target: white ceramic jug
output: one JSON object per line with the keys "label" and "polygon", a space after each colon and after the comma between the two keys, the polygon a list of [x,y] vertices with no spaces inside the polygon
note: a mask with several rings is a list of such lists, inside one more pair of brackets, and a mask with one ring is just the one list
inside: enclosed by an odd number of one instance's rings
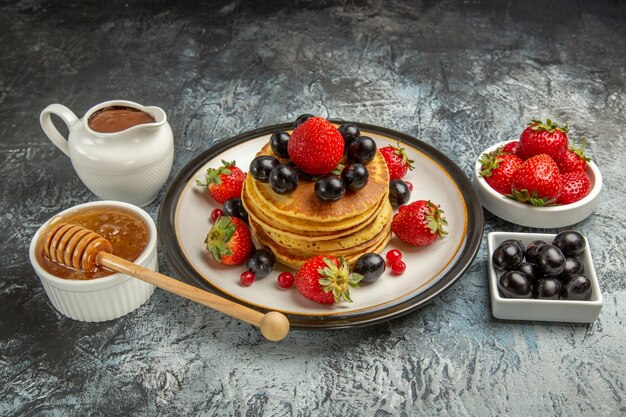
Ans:
{"label": "white ceramic jug", "polygon": [[[80,119],[68,108],[60,104],[51,104],[41,112],[40,121],[42,128],[50,140],[69,157],[73,166],[79,177],[88,188],[101,199],[122,201],[141,206],[145,206],[154,200],[167,179],[172,166],[174,153],[173,134],[164,111],[160,107],[142,105],[130,101],[114,100],[101,103],[93,107]],[[91,129],[88,123],[90,116],[102,109],[119,106],[134,108],[150,114],[155,122],[136,125],[121,131],[112,133],[100,133]],[[61,118],[69,129],[69,136],[66,140],[52,123],[51,114]]]}

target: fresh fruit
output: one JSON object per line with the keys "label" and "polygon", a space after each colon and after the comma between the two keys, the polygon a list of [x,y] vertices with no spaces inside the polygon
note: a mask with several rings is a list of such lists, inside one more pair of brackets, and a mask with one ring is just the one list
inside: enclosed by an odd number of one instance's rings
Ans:
{"label": "fresh fruit", "polygon": [[502,147],[502,153],[507,153],[519,156],[520,142],[518,141],[511,141],[513,142],[509,142]]}
{"label": "fresh fruit", "polygon": [[391,270],[393,275],[401,275],[405,272],[406,268],[406,266],[405,262],[400,259],[399,259],[395,261],[394,261],[391,266]]}
{"label": "fresh fruit", "polygon": [[518,271],[523,273],[529,278],[531,282],[535,282],[539,279],[543,277],[543,275],[537,265],[533,263],[527,262],[522,262],[517,269]]}
{"label": "fresh fruit", "polygon": [[345,187],[341,178],[336,175],[331,174],[327,175],[324,175],[318,178],[315,183],[314,190],[317,198],[323,201],[339,201],[345,194]]}
{"label": "fresh fruit", "polygon": [[303,114],[299,116],[298,116],[294,122],[293,125],[293,129],[295,129],[306,121],[310,119],[310,118],[314,118],[315,116],[311,114]]}
{"label": "fresh fruit", "polygon": [[240,219],[226,215],[219,217],[210,230],[205,241],[208,251],[215,260],[225,265],[238,265],[243,263],[250,257],[254,250],[251,234],[246,224]]}
{"label": "fresh fruit", "polygon": [[277,281],[280,288],[288,289],[292,287],[294,283],[295,278],[293,274],[290,272],[283,272],[278,275]]}
{"label": "fresh fruit", "polygon": [[396,208],[405,204],[410,200],[411,192],[409,188],[405,182],[401,180],[397,179],[395,180],[391,180],[389,184],[389,195],[388,197],[392,207]]}
{"label": "fresh fruit", "polygon": [[402,258],[402,252],[396,249],[391,249],[393,250],[388,251],[386,255],[386,259],[387,265],[391,266],[395,261],[403,259]]}
{"label": "fresh fruit", "polygon": [[232,198],[226,201],[223,206],[223,215],[228,216],[235,217],[240,219],[247,223],[248,223],[248,214],[243,205],[241,198],[237,197],[236,198]]}
{"label": "fresh fruit", "polygon": [[518,271],[506,271],[498,278],[498,287],[500,295],[505,298],[524,298],[529,299],[532,295],[532,287],[530,279],[524,274]]}
{"label": "fresh fruit", "polygon": [[351,143],[348,147],[346,151],[346,157],[348,162],[355,163],[366,164],[372,160],[375,156],[377,147],[373,139],[367,136],[360,136]]}
{"label": "fresh fruit", "polygon": [[431,244],[448,233],[442,227],[449,225],[443,215],[443,210],[437,205],[430,201],[420,200],[403,207],[394,217],[392,223],[392,230],[397,237],[404,242],[416,246],[426,246]]}
{"label": "fresh fruit", "polygon": [[270,143],[271,148],[275,155],[284,158],[289,158],[288,145],[290,137],[288,133],[283,131],[278,131],[271,134]]}
{"label": "fresh fruit", "polygon": [[264,182],[269,182],[269,175],[272,169],[281,163],[275,158],[271,156],[266,155],[262,155],[253,159],[249,167],[249,172],[252,177],[259,181]]}
{"label": "fresh fruit", "polygon": [[539,247],[538,246],[536,259],[537,265],[544,275],[551,277],[555,277],[562,273],[565,267],[565,257],[559,248],[553,245],[546,244]]}
{"label": "fresh fruit", "polygon": [[542,245],[547,244],[548,243],[542,240],[535,240],[530,243],[527,245],[525,256],[527,261],[532,263],[537,264],[537,259],[536,261],[538,247]]}
{"label": "fresh fruit", "polygon": [[568,257],[577,257],[583,254],[585,250],[586,246],[586,242],[584,236],[580,233],[576,231],[572,230],[568,230],[560,232],[556,235],[553,241],[553,245],[559,248],[564,255]]}
{"label": "fresh fruit", "polygon": [[567,124],[563,127],[559,127],[557,123],[553,122],[551,119],[547,119],[546,124],[539,120],[532,120],[520,136],[520,147],[519,151],[522,159],[527,159],[540,154],[546,154],[556,161],[560,160],[564,155],[568,149]]}
{"label": "fresh fruit", "polygon": [[355,264],[353,271],[363,276],[362,281],[369,283],[374,282],[385,272],[385,262],[381,256],[375,253],[366,253],[358,258]]}
{"label": "fresh fruit", "polygon": [[492,260],[494,267],[500,270],[508,271],[517,269],[522,264],[524,257],[524,252],[517,243],[513,241],[504,242],[495,249],[492,255]]}
{"label": "fresh fruit", "polygon": [[344,167],[341,173],[341,178],[346,188],[351,191],[355,192],[365,187],[368,181],[369,177],[369,173],[366,167],[361,164],[356,163],[352,164],[349,164]]}
{"label": "fresh fruit", "polygon": [[251,286],[254,283],[255,279],[255,275],[253,272],[249,271],[244,271],[240,276],[240,284],[245,287]]}
{"label": "fresh fruit", "polygon": [[391,146],[387,146],[380,149],[380,151],[385,161],[389,171],[390,179],[402,179],[406,174],[408,170],[414,170],[413,160],[409,159],[405,149],[398,143],[397,147]]}
{"label": "fresh fruit", "polygon": [[551,204],[555,202],[562,190],[562,180],[557,165],[551,157],[545,154],[539,154],[524,161],[520,167],[514,174],[511,181],[511,193],[506,196],[521,202],[531,204],[535,206],[543,206]]}
{"label": "fresh fruit", "polygon": [[577,171],[575,172],[569,172],[561,175],[561,179],[563,184],[561,192],[556,201],[557,204],[570,204],[582,199],[588,195],[591,187],[591,183],[589,178],[585,171]]}
{"label": "fresh fruit", "polygon": [[236,197],[240,197],[243,184],[246,174],[235,165],[235,161],[229,162],[222,160],[222,166],[218,168],[211,168],[207,169],[205,183],[196,179],[196,185],[201,186],[206,186],[213,199],[222,205],[227,200]]}
{"label": "fresh fruit", "polygon": [[583,275],[573,275],[569,280],[564,283],[562,295],[564,299],[571,300],[589,300],[592,294],[591,281],[587,276]]}
{"label": "fresh fruit", "polygon": [[338,259],[330,256],[319,255],[307,260],[296,274],[295,279],[295,285],[299,292],[306,298],[320,304],[331,304],[344,300],[351,303],[349,288],[359,288],[358,282],[362,279],[361,275],[349,272],[349,263],[342,258]]}
{"label": "fresh fruit", "polygon": [[219,208],[214,208],[211,213],[210,218],[211,223],[215,223],[215,222],[219,217],[223,215],[223,210]]}
{"label": "fresh fruit", "polygon": [[565,261],[565,267],[562,273],[557,277],[564,282],[570,279],[573,275],[577,275],[583,272],[583,264],[576,258],[568,257]]}
{"label": "fresh fruit", "polygon": [[554,278],[545,277],[547,278],[539,279],[533,288],[533,298],[542,299],[548,299],[555,300],[560,298],[561,294],[562,286],[560,281]]}
{"label": "fresh fruit", "polygon": [[583,138],[581,148],[573,147],[573,146],[569,148],[561,159],[557,160],[557,162],[561,175],[569,172],[586,171],[587,162],[592,160],[584,154],[584,148],[586,144],[586,140],[587,139]]}
{"label": "fresh fruit", "polygon": [[523,161],[516,155],[503,152],[502,148],[493,152],[483,154],[480,160],[482,167],[480,174],[491,187],[500,194],[507,194],[511,193],[511,185],[512,179],[515,173],[522,165]]}
{"label": "fresh fruit", "polygon": [[295,190],[299,182],[299,178],[296,170],[291,165],[281,164],[273,168],[268,178],[271,189],[278,194],[287,194]]}
{"label": "fresh fruit", "polygon": [[408,181],[404,181],[407,186],[412,193],[413,190],[413,185],[412,183]]}
{"label": "fresh fruit", "polygon": [[514,239],[509,239],[505,240],[499,245],[513,243],[519,247],[523,256],[525,253],[526,249],[524,245],[521,241],[522,240]]}
{"label": "fresh fruit", "polygon": [[276,258],[274,254],[270,249],[262,248],[255,251],[246,262],[246,266],[248,270],[254,273],[256,278],[263,278],[267,276],[273,269],[276,262]]}
{"label": "fresh fruit", "polygon": [[337,166],[343,155],[344,151],[344,139],[334,125],[322,118],[318,117],[314,117],[307,120],[296,128],[292,133],[288,146],[288,151],[290,158],[295,164],[299,168],[305,173],[313,175],[317,175],[330,173]]}
{"label": "fresh fruit", "polygon": [[342,136],[344,140],[344,153],[348,147],[354,140],[360,136],[360,130],[356,125],[352,124],[343,124],[339,126],[338,130]]}

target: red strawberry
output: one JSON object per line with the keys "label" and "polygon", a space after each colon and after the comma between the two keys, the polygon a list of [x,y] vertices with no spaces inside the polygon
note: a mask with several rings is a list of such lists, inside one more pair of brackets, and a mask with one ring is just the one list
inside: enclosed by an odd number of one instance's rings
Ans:
{"label": "red strawberry", "polygon": [[246,224],[238,218],[227,216],[220,216],[209,232],[205,241],[208,250],[215,260],[225,265],[239,265],[246,261],[252,254],[255,248],[251,238],[251,234]]}
{"label": "red strawberry", "polygon": [[564,127],[560,127],[549,118],[545,124],[539,120],[532,120],[526,129],[522,132],[519,142],[520,142],[519,155],[522,159],[527,159],[539,154],[546,154],[556,161],[562,158],[568,148],[568,138],[566,134],[568,131],[567,123]]}
{"label": "red strawberry", "polygon": [[580,200],[588,195],[591,187],[590,180],[585,171],[576,171],[574,172],[569,172],[561,175],[563,183],[563,188],[556,202],[558,204],[569,204]]}
{"label": "red strawberry", "polygon": [[498,148],[497,150],[488,154],[483,154],[480,160],[482,164],[482,169],[480,175],[484,177],[487,183],[496,191],[501,194],[507,194],[511,192],[511,179],[517,169],[522,165],[523,161],[517,156],[513,154],[504,153],[504,148]]}
{"label": "red strawberry", "polygon": [[513,141],[506,144],[502,147],[502,153],[508,153],[519,156],[520,148],[520,142],[518,141]]}
{"label": "red strawberry", "polygon": [[241,197],[241,191],[246,174],[242,170],[235,166],[235,161],[229,162],[222,160],[223,167],[207,169],[205,184],[196,179],[196,185],[201,186],[207,186],[210,194],[214,200],[221,204],[232,198]]}
{"label": "red strawberry", "polygon": [[308,174],[315,175],[330,173],[338,164],[342,157],[344,152],[344,141],[342,136],[334,125],[320,117],[313,117],[296,127],[291,135],[288,145],[288,151],[290,159],[303,171]]}
{"label": "red strawberry", "polygon": [[388,168],[390,177],[390,180],[401,179],[405,176],[408,170],[413,170],[414,166],[412,165],[414,161],[409,159],[404,148],[403,149],[398,142],[398,147],[391,146],[387,146],[380,149],[380,151],[384,158]]}
{"label": "red strawberry", "polygon": [[359,274],[349,272],[349,263],[342,258],[338,259],[330,256],[319,255],[307,260],[302,266],[295,276],[295,285],[299,292],[306,298],[321,304],[332,304],[344,300],[348,302],[352,302],[349,292],[349,287],[358,288],[358,283],[363,277]]}
{"label": "red strawberry", "polygon": [[516,172],[513,177],[511,183],[511,193],[506,196],[524,203],[529,203],[535,206],[544,206],[555,202],[562,190],[562,180],[556,162],[549,156],[545,154],[540,154],[527,159]]}
{"label": "red strawberry", "polygon": [[430,201],[422,200],[418,200],[408,205],[401,207],[399,211],[394,217],[392,223],[392,229],[395,235],[402,241],[414,246],[426,246],[431,244],[438,239],[443,237],[447,232],[443,230],[443,226],[448,226],[446,219],[442,216],[444,212],[436,205]]}
{"label": "red strawberry", "polygon": [[570,147],[563,157],[557,161],[558,166],[561,174],[568,173],[568,172],[585,171],[586,169],[586,163],[592,160],[584,154],[584,148],[587,140],[583,138],[581,148]]}

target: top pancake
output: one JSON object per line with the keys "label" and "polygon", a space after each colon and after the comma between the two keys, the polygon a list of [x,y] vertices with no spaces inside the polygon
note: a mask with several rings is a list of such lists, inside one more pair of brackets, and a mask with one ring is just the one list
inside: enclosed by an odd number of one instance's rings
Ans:
{"label": "top pancake", "polygon": [[[275,193],[268,184],[255,180],[251,181],[254,188],[254,198],[258,198],[268,205],[270,210],[286,216],[318,223],[335,222],[354,217],[372,210],[388,192],[389,175],[385,160],[377,149],[374,159],[366,165],[369,175],[368,183],[364,188],[356,192],[346,192],[345,196],[336,202],[324,202],[318,199],[315,194],[313,181],[301,180],[295,190],[291,194],[282,195]],[[269,142],[261,150],[256,156],[267,155],[273,156],[285,163],[285,161],[273,154]]]}

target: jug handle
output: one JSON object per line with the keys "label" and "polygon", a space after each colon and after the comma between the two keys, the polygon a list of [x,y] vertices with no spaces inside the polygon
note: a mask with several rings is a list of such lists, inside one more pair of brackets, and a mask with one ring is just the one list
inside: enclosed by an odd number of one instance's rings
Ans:
{"label": "jug handle", "polygon": [[40,115],[40,123],[44,132],[51,141],[63,152],[69,157],[69,148],[67,139],[57,130],[52,121],[51,116],[53,114],[61,118],[70,130],[72,126],[79,120],[75,114],[70,109],[63,105],[59,104],[51,104],[42,111]]}

